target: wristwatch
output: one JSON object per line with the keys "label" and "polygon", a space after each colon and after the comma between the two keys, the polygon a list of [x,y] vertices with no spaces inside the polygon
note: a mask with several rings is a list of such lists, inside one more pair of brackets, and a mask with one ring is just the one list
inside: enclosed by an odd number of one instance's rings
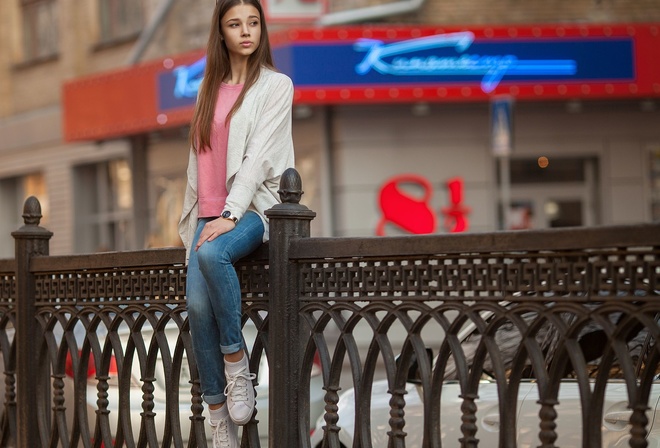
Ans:
{"label": "wristwatch", "polygon": [[238,218],[231,213],[231,211],[227,210],[226,210],[222,212],[221,216],[223,219],[227,219],[232,220],[235,224],[238,222]]}

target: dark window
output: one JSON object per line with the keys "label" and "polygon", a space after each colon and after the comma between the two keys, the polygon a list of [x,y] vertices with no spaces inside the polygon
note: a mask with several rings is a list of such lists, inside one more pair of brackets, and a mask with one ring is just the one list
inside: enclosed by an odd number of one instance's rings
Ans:
{"label": "dark window", "polygon": [[550,217],[550,227],[556,228],[557,227],[563,227],[582,226],[582,214],[583,216],[582,203],[580,200],[555,200],[551,206],[546,205],[546,207],[554,209],[554,213]]}
{"label": "dark window", "polygon": [[23,24],[23,36],[24,60],[31,60],[45,58],[56,55],[58,51],[58,46],[59,34],[58,30],[57,3],[55,0],[21,0]]}
{"label": "dark window", "polygon": [[510,159],[511,180],[511,184],[540,183],[585,182],[585,163],[583,158],[570,158],[548,157],[545,163],[540,163],[540,160],[534,159]]}
{"label": "dark window", "polygon": [[99,10],[100,14],[101,41],[110,41],[134,36],[138,34],[142,28],[143,22],[143,9],[141,0],[100,0]]}
{"label": "dark window", "polygon": [[74,171],[76,216],[75,226],[76,252],[81,253],[114,250],[131,250],[135,249],[132,236],[132,209],[133,205],[132,184],[132,173],[127,160],[119,159],[94,164],[77,166]]}

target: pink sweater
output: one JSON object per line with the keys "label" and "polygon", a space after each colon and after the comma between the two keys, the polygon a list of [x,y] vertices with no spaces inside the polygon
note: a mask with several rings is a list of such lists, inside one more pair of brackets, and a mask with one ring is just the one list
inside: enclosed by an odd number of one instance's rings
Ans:
{"label": "pink sweater", "polygon": [[[292,134],[292,105],[294,93],[293,83],[287,75],[262,67],[258,78],[246,96],[242,105],[237,111],[231,122],[228,140],[226,181],[229,191],[226,201],[226,207],[240,220],[248,210],[256,212],[264,222],[263,242],[268,241],[269,237],[268,220],[264,212],[280,202],[278,191],[282,173],[288,168],[293,167],[295,161]],[[188,257],[192,248],[192,243],[198,223],[199,210],[198,191],[198,153],[191,148],[189,155],[186,190],[178,229]]]}
{"label": "pink sweater", "polygon": [[234,104],[242,89],[242,85],[231,85],[223,83],[219,91],[210,137],[211,149],[199,152],[197,157],[198,169],[198,183],[199,217],[218,217],[222,213],[228,193],[226,185],[227,170],[226,169],[229,126],[225,126],[225,117]]}

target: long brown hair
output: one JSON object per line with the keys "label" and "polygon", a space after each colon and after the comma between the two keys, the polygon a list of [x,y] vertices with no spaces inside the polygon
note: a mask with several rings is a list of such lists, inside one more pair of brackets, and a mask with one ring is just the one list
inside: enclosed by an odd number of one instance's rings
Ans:
{"label": "long brown hair", "polygon": [[213,15],[210,34],[207,46],[206,63],[204,74],[190,127],[190,143],[195,151],[204,151],[210,148],[210,135],[218,93],[221,82],[229,76],[231,71],[228,49],[221,37],[221,26],[220,21],[227,11],[236,5],[243,4],[254,6],[259,13],[261,32],[260,42],[257,49],[248,57],[246,81],[235,103],[226,117],[227,124],[241,105],[247,91],[253,86],[257,79],[262,65],[274,70],[273,59],[264,14],[259,0],[218,0]]}

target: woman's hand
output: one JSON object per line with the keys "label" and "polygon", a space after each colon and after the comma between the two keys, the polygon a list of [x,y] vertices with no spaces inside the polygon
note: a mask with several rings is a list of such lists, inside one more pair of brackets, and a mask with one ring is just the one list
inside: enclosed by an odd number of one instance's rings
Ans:
{"label": "woman's hand", "polygon": [[233,220],[229,219],[221,218],[217,218],[217,219],[207,222],[204,227],[201,233],[196,246],[194,247],[196,252],[202,244],[207,241],[211,241],[221,235],[230,231],[234,229],[236,225]]}

